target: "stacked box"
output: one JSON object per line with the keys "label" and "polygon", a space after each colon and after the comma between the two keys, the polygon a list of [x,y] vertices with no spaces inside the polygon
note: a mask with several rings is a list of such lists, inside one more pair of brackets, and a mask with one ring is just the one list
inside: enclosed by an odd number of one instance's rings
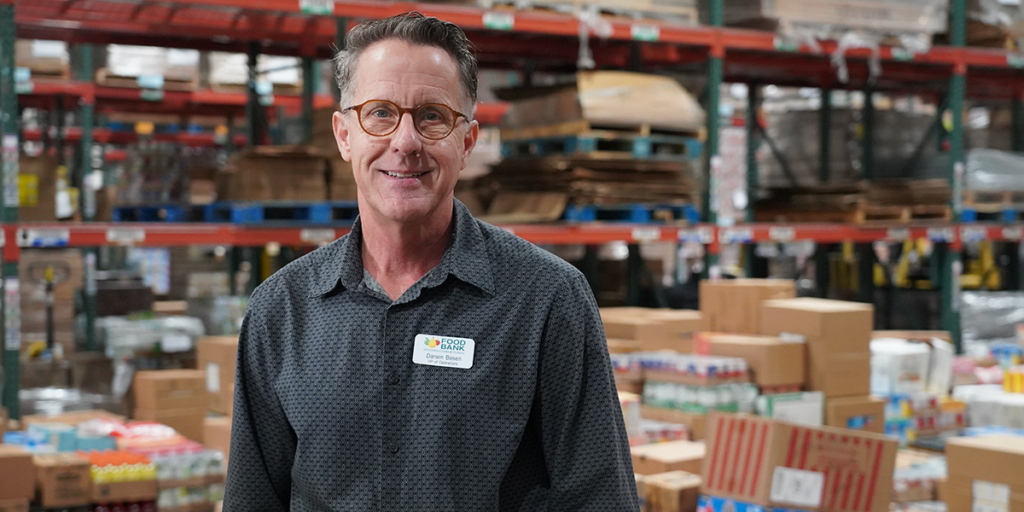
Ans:
{"label": "stacked box", "polygon": [[708,355],[743,358],[747,363],[754,383],[763,389],[795,386],[798,390],[805,380],[806,344],[798,340],[784,340],[777,337],[722,334],[711,333],[702,337]]}
{"label": "stacked box", "polygon": [[693,351],[693,334],[702,329],[702,314],[696,311],[623,307],[600,308],[606,336],[611,339],[635,340],[639,345],[639,350],[649,351],[664,350],[673,350],[684,353]]}
{"label": "stacked box", "polygon": [[644,476],[644,502],[646,506],[646,512],[693,512],[697,510],[697,505],[701,480],[699,475],[684,471],[673,471],[665,473]]}
{"label": "stacked box", "polygon": [[709,416],[706,460],[702,469],[703,494],[768,507],[782,507],[822,512],[884,512],[889,508],[897,443],[885,436],[839,429],[808,427],[751,416],[714,413]]}
{"label": "stacked box", "polygon": [[818,299],[802,298],[798,299],[768,301],[763,304],[761,332],[766,335],[778,336],[785,339],[803,340],[807,346],[806,389],[810,391],[821,391],[828,398],[868,395],[870,390],[871,364],[870,344],[874,310],[873,306],[866,304]]}
{"label": "stacked box", "polygon": [[11,500],[29,500],[34,497],[35,489],[35,471],[31,454],[20,447],[16,446],[0,444],[0,502]]}
{"label": "stacked box", "polygon": [[1024,437],[1000,435],[950,439],[945,446],[948,470],[948,479],[942,492],[950,512],[991,510],[995,511],[1024,510],[1024,456]]}
{"label": "stacked box", "polygon": [[224,456],[224,466],[227,467],[229,459],[232,424],[232,417],[221,417],[219,418],[207,418],[204,422],[204,433],[203,444],[209,449],[222,452]]}
{"label": "stacked box", "polygon": [[706,331],[736,334],[761,334],[761,303],[766,300],[796,298],[795,283],[791,280],[761,279],[737,279],[733,280],[701,281],[699,294],[700,308],[704,320]]}
{"label": "stacked box", "polygon": [[201,338],[198,343],[198,365],[206,374],[206,388],[208,392],[209,410],[213,412],[230,416],[232,412],[235,377],[235,366],[239,341],[237,336],[210,336]]}
{"label": "stacked box", "polygon": [[664,473],[672,471],[685,471],[696,474],[700,471],[707,452],[704,443],[681,440],[670,442],[636,446],[631,449],[634,472],[641,475],[651,475]]}
{"label": "stacked box", "polygon": [[870,396],[860,397],[834,398],[827,401],[825,411],[825,425],[832,427],[866,431],[881,434],[885,434],[885,400]]}
{"label": "stacked box", "polygon": [[208,406],[208,394],[206,384],[206,373],[201,370],[164,370],[160,371],[144,371],[136,373],[134,383],[135,412],[134,419],[142,421],[153,421],[172,427],[181,435],[198,442],[203,440],[204,422]]}
{"label": "stacked box", "polygon": [[65,280],[55,284],[53,291],[54,344],[62,346],[65,356],[74,353],[75,296],[78,290],[83,286],[84,274],[83,258],[80,249],[33,249],[22,251],[19,266],[20,296],[22,344],[24,349],[34,342],[46,342],[47,322],[45,271],[48,265],[53,265],[55,276],[65,276]]}
{"label": "stacked box", "polygon": [[69,56],[66,43],[62,41],[40,40],[17,40],[15,50],[15,67],[26,68],[30,71],[33,82],[42,78],[61,79],[67,79],[70,73],[69,64]]}
{"label": "stacked box", "polygon": [[59,162],[55,157],[42,155],[34,157],[19,156],[19,221],[57,221],[56,210],[57,181]]}
{"label": "stacked box", "polygon": [[36,473],[36,501],[44,508],[57,508],[85,506],[92,502],[92,486],[90,472],[91,463],[73,454],[63,453],[60,454],[37,455],[33,457]]}
{"label": "stacked box", "polygon": [[266,146],[252,149],[232,156],[218,178],[218,198],[227,201],[325,201],[329,198],[327,192],[328,178],[328,160],[316,152],[304,147]]}

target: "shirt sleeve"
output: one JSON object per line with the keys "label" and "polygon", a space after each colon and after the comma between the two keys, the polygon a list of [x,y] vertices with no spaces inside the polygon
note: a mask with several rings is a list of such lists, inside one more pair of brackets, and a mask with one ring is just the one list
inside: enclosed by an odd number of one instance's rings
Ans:
{"label": "shirt sleeve", "polygon": [[639,506],[629,446],[618,398],[602,323],[592,291],[582,275],[578,274],[557,292],[545,328],[541,349],[538,390],[541,435],[544,455],[550,479],[550,510],[606,512],[637,511]]}
{"label": "shirt sleeve", "polygon": [[274,381],[280,360],[266,328],[266,303],[258,299],[259,291],[254,294],[240,331],[237,361],[230,454],[223,506],[224,512],[274,512],[290,510],[291,474],[296,446],[296,436],[287,419],[274,387]]}

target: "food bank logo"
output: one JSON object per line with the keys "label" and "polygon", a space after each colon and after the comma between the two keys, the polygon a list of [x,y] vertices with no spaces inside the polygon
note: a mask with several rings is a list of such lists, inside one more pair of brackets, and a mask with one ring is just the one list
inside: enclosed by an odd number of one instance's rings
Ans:
{"label": "food bank logo", "polygon": [[463,339],[456,339],[440,337],[429,337],[424,340],[424,345],[431,349],[458,352],[464,352],[466,347],[466,341]]}

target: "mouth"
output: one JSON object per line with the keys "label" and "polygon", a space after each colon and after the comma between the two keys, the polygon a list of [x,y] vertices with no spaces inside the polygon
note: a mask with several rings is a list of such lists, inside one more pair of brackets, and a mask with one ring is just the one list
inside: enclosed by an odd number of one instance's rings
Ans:
{"label": "mouth", "polygon": [[381,173],[385,174],[390,177],[397,179],[413,179],[418,178],[425,175],[431,171],[416,173],[399,172],[391,171],[383,171],[382,169]]}

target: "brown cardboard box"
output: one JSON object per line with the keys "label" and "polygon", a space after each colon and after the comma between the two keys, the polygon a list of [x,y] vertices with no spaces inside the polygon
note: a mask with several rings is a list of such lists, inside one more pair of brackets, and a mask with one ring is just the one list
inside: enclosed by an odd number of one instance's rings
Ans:
{"label": "brown cardboard box", "polygon": [[197,353],[199,368],[206,372],[206,386],[209,396],[209,410],[217,413],[230,415],[232,411],[233,397],[231,393],[235,380],[235,371],[238,343],[238,336],[212,336],[199,339]]}
{"label": "brown cardboard box", "polygon": [[680,470],[699,474],[705,455],[705,444],[688,441],[672,441],[668,442],[631,447],[634,472],[643,475],[650,475]]}
{"label": "brown cardboard box", "polygon": [[761,332],[766,335],[777,336],[787,339],[801,339],[807,342],[807,390],[812,391],[823,391],[828,398],[847,396],[864,396],[870,393],[870,344],[873,321],[873,306],[867,304],[819,299],[801,298],[797,299],[767,301],[763,303]]}
{"label": "brown cardboard box", "polygon": [[641,350],[653,351],[658,350],[675,350],[681,352],[692,352],[692,335],[701,329],[702,319],[701,313],[696,311],[623,307],[625,308],[601,308],[601,314],[607,337],[639,341]]}
{"label": "brown cardboard box", "polygon": [[0,512],[29,512],[29,499],[20,499],[18,500],[0,500]]}
{"label": "brown cardboard box", "polygon": [[11,500],[30,499],[34,496],[35,486],[35,472],[31,454],[19,446],[7,445],[0,445],[0,500]]}
{"label": "brown cardboard box", "polygon": [[35,455],[33,459],[36,470],[37,501],[43,508],[73,507],[87,505],[92,502],[92,494],[90,470],[91,465],[88,461],[70,453]]}
{"label": "brown cardboard box", "polygon": [[142,371],[135,374],[134,385],[135,407],[139,409],[154,410],[168,410],[206,408],[208,401],[208,394],[206,386],[206,373],[202,370],[161,370],[157,371]]}
{"label": "brown cardboard box", "polygon": [[947,331],[906,331],[883,330],[872,332],[872,339],[893,338],[920,341],[928,341],[935,338],[952,343],[951,334]]}
{"label": "brown cardboard box", "polygon": [[232,156],[218,177],[217,198],[223,201],[270,201],[274,200],[297,201],[324,201],[328,199],[328,159],[303,146],[268,146],[249,150]]}
{"label": "brown cardboard box", "polygon": [[206,407],[202,408],[159,410],[136,409],[134,419],[141,421],[148,421],[157,422],[169,426],[183,436],[197,442],[202,442],[204,433],[204,422],[207,412]]}
{"label": "brown cardboard box", "polygon": [[805,367],[806,347],[805,343],[780,340],[778,337],[719,334],[708,334],[707,338],[710,355],[744,358],[752,372],[753,382],[760,386],[770,387],[802,384],[805,379]]}
{"label": "brown cardboard box", "polygon": [[825,416],[825,425],[838,428],[847,428],[885,434],[885,401],[871,396],[859,397],[831,398],[826,401]]}
{"label": "brown cardboard box", "polygon": [[640,506],[640,512],[650,512],[647,506],[646,501],[646,493],[647,493],[645,481],[645,476],[635,473],[634,475]]}
{"label": "brown cardboard box", "polygon": [[646,406],[641,406],[641,417],[650,420],[686,425],[690,434],[690,440],[701,440],[705,438],[706,430],[706,415],[686,412],[670,409]]}
{"label": "brown cardboard box", "polygon": [[203,444],[208,448],[221,451],[224,455],[225,466],[226,468],[229,458],[232,424],[232,417],[223,417],[221,418],[206,418],[204,421],[204,429]]}
{"label": "brown cardboard box", "polygon": [[810,497],[819,502],[820,506],[801,504],[800,509],[825,512],[888,512],[892,488],[892,478],[898,444],[896,440],[880,435],[833,428],[814,428],[747,415],[712,412],[708,419],[707,457],[701,474],[704,480],[701,493],[766,506],[793,506],[783,500],[773,500],[774,490],[790,488],[794,481],[800,481],[805,488],[816,488],[807,481],[822,483],[820,495]]}
{"label": "brown cardboard box", "polygon": [[145,481],[137,481],[119,482],[99,484],[93,484],[92,491],[92,503],[107,503],[153,501],[157,500],[158,494],[157,484],[156,480],[149,480]]}
{"label": "brown cardboard box", "polygon": [[700,310],[703,316],[705,330],[716,332],[739,334],[760,334],[761,303],[766,300],[791,298],[796,297],[795,283],[791,280],[763,279],[737,279],[733,280],[701,281],[699,290]]}
{"label": "brown cardboard box", "polygon": [[699,475],[683,471],[674,471],[666,473],[644,476],[645,488],[645,500],[649,512],[696,512],[701,483],[701,479]]}
{"label": "brown cardboard box", "polygon": [[1024,437],[1004,435],[948,439],[946,453],[950,487],[951,492],[958,483],[958,480],[965,479],[968,486],[971,480],[980,480],[993,483],[1009,485],[1013,493],[1024,493]]}

